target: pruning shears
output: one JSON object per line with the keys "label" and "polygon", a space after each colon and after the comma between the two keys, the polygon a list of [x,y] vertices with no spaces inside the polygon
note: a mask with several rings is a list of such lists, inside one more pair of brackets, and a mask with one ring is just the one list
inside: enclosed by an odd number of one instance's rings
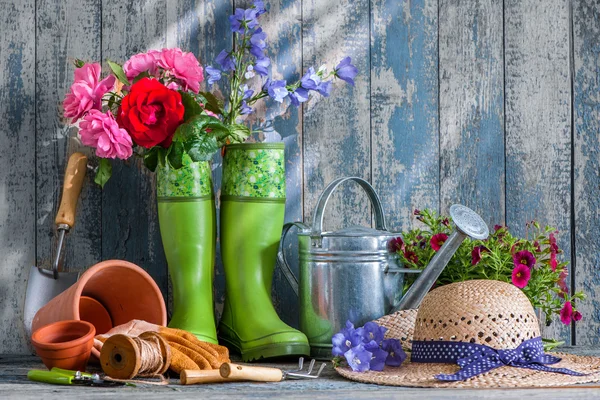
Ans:
{"label": "pruning shears", "polygon": [[39,382],[62,385],[76,385],[102,387],[127,386],[135,386],[134,384],[116,381],[110,381],[102,379],[99,374],[95,373],[94,374],[85,372],[67,370],[54,367],[50,371],[35,369],[28,371],[27,376],[29,380]]}

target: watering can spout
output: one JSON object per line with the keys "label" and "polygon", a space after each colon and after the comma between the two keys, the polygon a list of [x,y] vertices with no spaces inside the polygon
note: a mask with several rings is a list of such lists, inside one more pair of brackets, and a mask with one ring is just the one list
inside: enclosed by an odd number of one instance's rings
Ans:
{"label": "watering can spout", "polygon": [[468,207],[456,204],[450,207],[450,214],[455,225],[455,229],[451,234],[443,245],[420,275],[411,286],[399,303],[391,312],[395,312],[400,310],[417,309],[424,297],[439,277],[452,257],[466,237],[470,237],[474,239],[481,240],[486,239],[489,234],[488,227],[480,216]]}

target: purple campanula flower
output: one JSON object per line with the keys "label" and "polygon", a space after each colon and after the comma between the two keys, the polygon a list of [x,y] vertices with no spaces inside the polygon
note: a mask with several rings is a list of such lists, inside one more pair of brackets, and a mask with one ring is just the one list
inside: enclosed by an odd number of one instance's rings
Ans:
{"label": "purple campanula flower", "polygon": [[370,364],[372,357],[372,353],[366,350],[363,344],[359,344],[359,345],[352,348],[343,354],[346,360],[353,371],[360,372],[364,372],[370,370]]}
{"label": "purple campanula flower", "polygon": [[302,103],[307,101],[309,96],[308,90],[305,89],[301,87],[298,87],[295,91],[289,94],[290,99],[292,104],[297,107]]}
{"label": "purple campanula flower", "polygon": [[266,13],[265,4],[264,6],[264,1],[260,0],[256,0],[253,2],[253,6],[257,13],[257,15],[260,15]]}
{"label": "purple campanula flower", "polygon": [[223,49],[215,59],[215,63],[216,61],[222,68],[225,71],[231,70],[232,71],[236,69],[235,60],[235,59],[231,54],[224,50]]}
{"label": "purple campanula flower", "polygon": [[374,322],[368,322],[364,325],[363,338],[363,342],[368,343],[371,341],[375,341],[376,343],[380,343],[383,341],[385,333],[387,330],[387,328],[380,326]]}
{"label": "purple campanula flower", "polygon": [[364,345],[365,349],[366,350],[372,353],[372,357],[370,363],[370,370],[378,371],[382,371],[384,368],[386,360],[388,356],[388,352],[381,348],[378,342],[372,341]]}
{"label": "purple campanula flower", "polygon": [[382,347],[388,354],[384,364],[395,367],[399,366],[406,360],[407,356],[402,348],[399,339],[385,339],[382,343]]}
{"label": "purple campanula flower", "polygon": [[289,95],[288,91],[286,87],[286,80],[280,80],[272,81],[270,80],[265,83],[265,88],[271,98],[280,103],[282,103],[284,99]]}
{"label": "purple campanula flower", "polygon": [[245,100],[243,101],[242,101],[240,109],[240,114],[244,115],[251,114],[253,111],[253,109],[247,104]]}
{"label": "purple campanula flower", "polygon": [[332,81],[323,81],[318,85],[317,90],[323,97],[329,97],[331,90]]}
{"label": "purple campanula flower", "polygon": [[351,57],[346,57],[340,61],[340,62],[336,67],[334,71],[336,76],[341,79],[353,86],[355,85],[354,80],[358,72],[358,70],[355,66],[351,64]]}
{"label": "purple campanula flower", "polygon": [[263,50],[267,47],[266,42],[266,38],[267,36],[265,32],[263,32],[262,28],[258,28],[250,38],[250,53],[256,57],[260,58],[264,57]]}
{"label": "purple campanula flower", "polygon": [[346,322],[346,327],[338,333],[332,337],[332,346],[333,344],[332,353],[335,356],[343,356],[346,352],[352,348],[357,346],[362,343],[362,328],[355,329],[353,324],[349,321]]}
{"label": "purple campanula flower", "polygon": [[221,71],[218,69],[211,66],[207,66],[205,69],[206,73],[209,75],[208,79],[208,83],[212,85],[213,84],[221,79]]}
{"label": "purple campanula flower", "polygon": [[319,85],[321,81],[320,77],[316,74],[314,68],[310,67],[306,73],[301,79],[301,87],[302,87],[309,90],[316,90]]}
{"label": "purple campanula flower", "polygon": [[253,8],[247,9],[236,8],[235,13],[229,17],[232,32],[244,33],[245,28],[252,29],[258,25],[258,22],[256,18],[258,15],[257,10]]}
{"label": "purple campanula flower", "polygon": [[259,58],[256,60],[256,64],[254,65],[254,69],[259,75],[263,76],[267,76],[268,74],[268,69],[267,69],[270,64],[270,59],[267,57],[262,57],[264,58]]}

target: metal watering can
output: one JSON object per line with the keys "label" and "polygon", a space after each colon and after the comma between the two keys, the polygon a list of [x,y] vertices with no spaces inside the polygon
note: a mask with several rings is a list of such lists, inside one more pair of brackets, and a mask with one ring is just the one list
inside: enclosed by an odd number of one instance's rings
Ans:
{"label": "metal watering can", "polygon": [[[454,205],[450,211],[457,228],[423,271],[403,268],[395,252],[390,251],[388,241],[401,235],[387,230],[383,209],[378,195],[368,182],[358,177],[347,177],[334,180],[320,196],[311,227],[299,222],[284,224],[278,257],[282,271],[299,298],[300,329],[308,338],[311,348],[311,356],[317,358],[331,358],[331,337],[345,327],[347,319],[359,326],[396,310],[416,308],[434,283],[466,236],[484,240],[488,235],[487,225],[476,213],[464,206]],[[368,196],[374,209],[376,229],[354,226],[333,232],[323,231],[323,215],[328,200],[337,187],[347,181],[354,181],[362,187]],[[298,227],[299,279],[294,276],[282,250],[283,242],[293,226]],[[406,294],[402,296],[405,273],[421,273]]]}

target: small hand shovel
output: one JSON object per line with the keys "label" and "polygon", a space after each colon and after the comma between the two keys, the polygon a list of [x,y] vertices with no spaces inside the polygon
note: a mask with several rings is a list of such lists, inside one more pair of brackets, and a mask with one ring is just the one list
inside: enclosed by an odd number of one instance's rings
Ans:
{"label": "small hand shovel", "polygon": [[55,221],[57,228],[58,238],[57,249],[52,270],[48,270],[34,266],[30,269],[27,287],[24,310],[24,324],[28,337],[31,337],[32,322],[37,311],[55,297],[76,282],[79,276],[79,272],[62,272],[62,254],[64,247],[66,233],[74,226],[75,220],[76,208],[86,171],[87,165],[87,158],[84,154],[77,152],[70,156],[65,173],[61,203]]}

